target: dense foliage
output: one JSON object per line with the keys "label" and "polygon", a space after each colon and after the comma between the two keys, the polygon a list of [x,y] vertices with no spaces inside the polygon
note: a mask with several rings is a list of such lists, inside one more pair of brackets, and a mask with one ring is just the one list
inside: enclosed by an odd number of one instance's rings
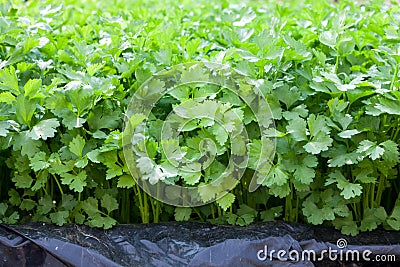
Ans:
{"label": "dense foliage", "polygon": [[[372,1],[364,5],[343,1],[270,1],[184,1],[84,1],[65,0],[62,4],[42,1],[14,2],[0,0],[0,221],[8,223],[35,221],[52,222],[56,224],[77,223],[107,228],[119,223],[195,220],[244,225],[252,222],[279,219],[331,226],[349,234],[372,230],[381,225],[388,229],[400,230],[400,178],[399,173],[400,89],[400,9],[398,5]],[[125,111],[132,95],[153,74],[173,65],[195,61],[207,61],[228,64],[247,76],[263,84],[264,93],[274,115],[276,127],[276,155],[271,169],[261,187],[251,194],[247,191],[251,168],[233,191],[214,203],[195,208],[173,207],[154,200],[145,194],[129,173],[122,151],[122,130]],[[155,157],[161,145],[157,140],[161,120],[173,105],[195,93],[190,88],[162,101],[154,110],[150,133],[154,138],[146,144]],[[222,151],[241,148],[224,146],[227,136],[213,127],[189,126],[185,147],[190,153],[205,136],[214,140]],[[242,118],[252,134],[253,148],[261,139],[260,132],[251,131],[252,122],[245,108],[227,93],[219,91],[219,100],[237,107],[236,115]],[[183,178],[184,182],[194,184],[212,179],[223,166],[224,160],[214,162],[209,172]]]}

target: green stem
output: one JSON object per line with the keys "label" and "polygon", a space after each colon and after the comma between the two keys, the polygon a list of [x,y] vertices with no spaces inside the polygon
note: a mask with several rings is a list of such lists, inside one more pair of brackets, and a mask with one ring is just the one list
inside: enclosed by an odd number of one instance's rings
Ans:
{"label": "green stem", "polygon": [[192,208],[192,210],[194,210],[197,215],[198,215],[201,222],[205,222],[204,221],[203,217],[202,217],[200,212],[195,208]]}
{"label": "green stem", "polygon": [[60,191],[61,195],[64,195],[64,193],[62,189],[61,185],[58,180],[56,176],[54,174],[52,175]]}
{"label": "green stem", "polygon": [[393,90],[395,81],[396,81],[399,69],[399,64],[397,64],[395,65],[395,69],[391,82],[390,88],[391,92]]}
{"label": "green stem", "polygon": [[359,212],[360,212],[358,204],[360,203],[353,203],[351,204],[355,215],[355,220],[357,221],[361,221],[361,217]]}
{"label": "green stem", "polygon": [[374,206],[372,207],[375,207],[374,203],[375,199],[375,186],[376,185],[372,184],[370,186],[370,205],[371,209],[373,204]]}
{"label": "green stem", "polygon": [[215,220],[215,215],[214,204],[210,204],[211,212],[213,220],[214,218]]}
{"label": "green stem", "polygon": [[[397,127],[394,133],[391,138],[391,140],[395,141],[396,140],[400,130],[400,127]],[[399,120],[398,121],[399,123]]]}
{"label": "green stem", "polygon": [[292,211],[293,211],[292,201],[293,197],[293,187],[291,182],[289,182],[290,186],[290,193],[285,199],[285,221],[291,221],[293,220],[292,216],[293,217]]}
{"label": "green stem", "polygon": [[147,223],[146,224],[150,222],[149,215],[150,215],[149,210],[147,195],[145,192],[143,195],[143,204],[144,214],[143,223]]}
{"label": "green stem", "polygon": [[369,193],[370,185],[368,184],[364,187],[363,188],[363,198],[362,202],[363,210],[367,210],[365,209],[369,208]]}
{"label": "green stem", "polygon": [[142,201],[141,191],[138,185],[136,184],[134,188],[135,194],[136,195],[138,196],[139,204],[139,209],[142,221],[143,223],[145,219],[144,209],[143,200]]}
{"label": "green stem", "polygon": [[218,217],[221,217],[222,215],[221,209],[218,205],[217,208]]}
{"label": "green stem", "polygon": [[382,195],[384,190],[386,180],[385,176],[381,176],[381,178],[380,178],[378,187],[375,200],[375,206],[378,207],[380,206],[381,200]]}
{"label": "green stem", "polygon": [[339,50],[335,51],[337,52],[335,65],[335,69],[334,73],[337,73],[338,69],[339,61]]}

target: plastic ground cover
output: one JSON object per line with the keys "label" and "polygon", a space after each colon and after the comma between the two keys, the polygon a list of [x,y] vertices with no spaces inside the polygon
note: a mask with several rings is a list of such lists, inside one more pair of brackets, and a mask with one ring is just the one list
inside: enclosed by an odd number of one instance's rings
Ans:
{"label": "plastic ground cover", "polygon": [[[144,225],[120,225],[109,230],[105,230],[76,225],[68,225],[61,227],[40,223],[20,225],[0,225],[0,266],[7,266],[400,266],[400,232],[393,232],[378,230],[368,233],[362,233],[355,237],[345,236],[334,230],[325,228],[298,224],[279,222],[258,223],[245,227],[220,226],[198,223],[182,223],[173,222],[167,223]],[[263,253],[257,256],[258,252],[266,247],[271,251],[283,250],[287,252],[293,251],[314,250],[318,259],[322,251],[329,248],[338,249],[337,240],[343,237],[347,243],[346,249],[363,251],[368,250],[372,251],[371,258],[375,255],[394,255],[396,262],[379,262],[345,261],[338,259],[333,261],[328,258],[314,261],[282,261],[277,259],[277,254],[271,254],[273,258],[262,259]]]}

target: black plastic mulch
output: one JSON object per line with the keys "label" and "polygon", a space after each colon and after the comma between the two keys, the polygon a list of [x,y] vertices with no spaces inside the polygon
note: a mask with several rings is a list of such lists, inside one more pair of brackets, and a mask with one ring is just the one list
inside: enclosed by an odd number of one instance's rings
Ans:
{"label": "black plastic mulch", "polygon": [[[400,266],[400,232],[393,232],[378,230],[368,233],[362,233],[355,237],[346,236],[335,230],[292,223],[278,222],[259,223],[244,227],[220,226],[198,223],[182,223],[172,222],[166,223],[143,225],[121,225],[109,230],[96,229],[77,225],[68,225],[61,227],[40,223],[20,225],[0,225],[0,266],[160,266]],[[267,251],[276,250],[294,251],[312,250],[316,252],[317,259],[319,259],[322,251],[330,248],[339,250],[335,244],[339,238],[344,238],[348,245],[344,250],[372,251],[370,263],[353,258],[349,261],[342,260],[338,257],[334,262],[325,256],[323,260],[309,261],[279,261],[275,252],[264,260],[259,258],[263,253],[256,255],[267,246]],[[375,255],[394,255],[396,262],[373,262]]]}

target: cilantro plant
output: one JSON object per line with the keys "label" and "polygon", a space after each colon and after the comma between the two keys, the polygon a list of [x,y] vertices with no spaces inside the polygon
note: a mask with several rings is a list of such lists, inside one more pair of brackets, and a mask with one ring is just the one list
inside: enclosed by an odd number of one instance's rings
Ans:
{"label": "cilantro plant", "polygon": [[[110,4],[100,1],[71,1],[53,2],[0,0],[0,221],[8,223],[40,221],[58,224],[73,223],[109,228],[118,223],[177,221],[204,221],[237,225],[279,219],[333,227],[351,235],[381,227],[400,231],[399,121],[400,111],[400,9],[398,3],[374,0],[364,4],[347,1],[316,1],[308,0],[276,2],[240,1],[121,1]],[[154,105],[148,118],[135,117],[138,124],[146,118],[148,128],[145,146],[150,155],[136,161],[140,173],[131,173],[123,151],[123,125],[131,99],[151,76],[173,66],[193,62],[210,62],[227,65],[257,84],[270,108],[275,122],[275,130],[260,131],[253,113],[234,95],[220,88],[199,85],[183,86],[169,93]],[[225,169],[231,153],[241,155],[245,150],[250,153],[242,178],[233,190],[212,203],[197,207],[176,207],[157,201],[145,193],[133,177],[147,175],[148,180],[157,179],[157,171],[148,168],[149,160],[161,165],[169,183],[193,185],[210,182]],[[196,97],[205,97],[180,111],[187,112],[193,108],[202,112],[218,110],[223,123],[235,125],[238,118],[248,133],[248,147],[239,142],[229,144],[227,132],[205,119],[181,124],[184,132],[176,145],[181,151],[168,151],[169,142],[161,142],[162,125],[176,107]],[[262,185],[252,193],[248,190],[259,161],[252,155],[259,155],[266,138],[276,138],[275,158],[262,164],[267,170],[256,180]],[[178,177],[165,163],[168,155],[170,160],[179,160],[182,151],[189,160],[202,158],[209,166],[203,170],[193,165],[190,174],[181,169]],[[206,191],[201,195],[205,198],[215,196],[215,192]],[[216,152],[216,157],[208,157],[210,151]]]}

